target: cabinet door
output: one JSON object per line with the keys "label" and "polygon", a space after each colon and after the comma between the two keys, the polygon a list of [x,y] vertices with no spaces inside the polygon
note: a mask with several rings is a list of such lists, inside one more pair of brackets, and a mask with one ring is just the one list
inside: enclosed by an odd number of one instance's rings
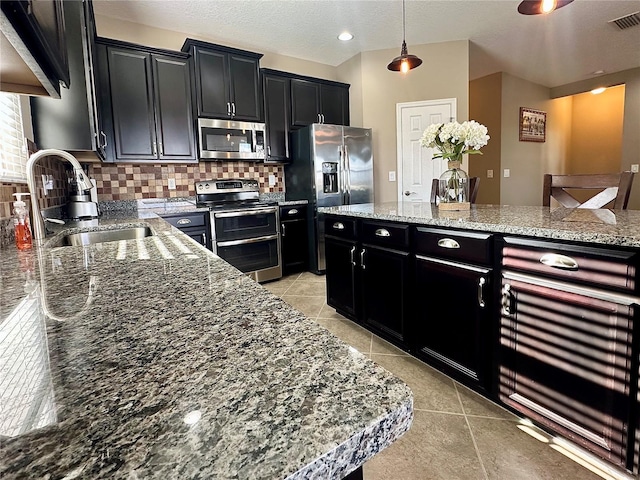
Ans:
{"label": "cabinet door", "polygon": [[211,50],[200,48],[195,48],[196,82],[198,116],[217,118],[227,118],[230,113],[230,90],[229,77],[228,54]]}
{"label": "cabinet door", "polygon": [[320,112],[323,116],[322,119],[324,124],[349,125],[349,110],[348,89],[344,87],[336,85],[330,85],[322,84],[320,96],[321,98],[321,108]]}
{"label": "cabinet door", "polygon": [[266,161],[275,162],[286,162],[290,161],[289,152],[289,103],[290,81],[288,78],[270,75],[263,75],[263,82],[264,88],[265,110],[266,146]]}
{"label": "cabinet door", "polygon": [[409,253],[364,244],[358,256],[361,262],[363,310],[363,322],[393,342],[402,345],[406,344],[405,318],[407,314],[407,301],[410,296]]}
{"label": "cabinet door", "polygon": [[320,84],[305,80],[291,79],[291,110],[292,114],[291,123],[292,126],[306,126],[315,123],[319,123],[320,103]]}
{"label": "cabinet door", "polygon": [[357,303],[357,299],[355,287],[356,275],[356,268],[355,257],[357,248],[355,243],[351,241],[347,241],[331,237],[325,237],[326,278],[327,292],[327,304],[335,308],[338,312],[356,320],[359,309]]}
{"label": "cabinet door", "polygon": [[196,154],[194,125],[192,116],[190,86],[191,84],[189,66],[187,60],[156,55],[152,55],[153,69],[158,144],[157,149],[160,160],[196,160]]}
{"label": "cabinet door", "polygon": [[502,283],[503,294],[500,327],[500,342],[502,349],[500,365],[499,388],[501,401],[619,466],[624,466],[629,435],[630,377],[633,320],[637,317],[635,299],[622,295],[509,271],[504,271]]}
{"label": "cabinet door", "polygon": [[262,99],[259,78],[259,60],[237,55],[229,55],[229,59],[231,90],[232,116],[237,120],[258,121],[262,120]]}
{"label": "cabinet door", "polygon": [[283,273],[287,274],[302,271],[307,268],[308,258],[307,231],[307,223],[305,217],[295,220],[287,220],[281,213],[281,243],[282,255]]}
{"label": "cabinet door", "polygon": [[153,98],[151,54],[129,49],[122,49],[115,47],[108,47],[109,82],[110,86],[114,133],[115,137],[115,160],[152,160],[157,158],[157,143],[155,129]]}
{"label": "cabinet door", "polygon": [[487,387],[491,348],[490,344],[491,296],[491,270],[466,264],[416,255],[415,291],[427,293],[430,303],[416,297],[411,323],[414,334],[415,349],[418,355],[430,362],[434,362],[452,374],[467,381],[472,381],[478,386]]}

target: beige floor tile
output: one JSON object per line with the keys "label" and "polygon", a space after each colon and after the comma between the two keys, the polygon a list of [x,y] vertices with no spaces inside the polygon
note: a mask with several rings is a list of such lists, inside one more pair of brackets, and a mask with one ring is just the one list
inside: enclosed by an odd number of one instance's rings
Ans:
{"label": "beige floor tile", "polygon": [[372,354],[371,358],[377,363],[406,382],[414,393],[414,408],[439,412],[462,413],[462,409],[453,381],[422,362],[408,355],[402,356]]}
{"label": "beige floor tile", "polygon": [[312,318],[316,318],[325,302],[323,297],[300,296],[296,296],[285,294],[283,294],[281,298],[287,303],[307,316]]}
{"label": "beige floor tile", "polygon": [[289,288],[293,285],[293,282],[283,282],[278,281],[274,282],[268,282],[261,285],[275,295],[281,296],[286,293]]}
{"label": "beige floor tile", "polygon": [[479,454],[490,480],[516,479],[521,480],[597,480],[602,478],[551,448],[549,444],[541,442],[517,428],[518,422],[476,417],[467,417],[469,423],[478,448]]}
{"label": "beige floor tile", "polygon": [[318,296],[326,298],[326,284],[309,280],[297,280],[292,284],[290,288],[286,293],[290,295],[313,296]]}
{"label": "beige floor tile", "polygon": [[372,335],[370,332],[349,320],[343,319],[334,319],[316,318],[317,322],[339,338],[344,342],[352,346],[362,353],[368,355],[370,351],[371,339]]}
{"label": "beige floor tile", "polygon": [[470,389],[456,382],[456,386],[466,415],[476,416],[480,416],[516,421],[520,418],[511,412],[487,399]]}
{"label": "beige floor tile", "polygon": [[326,276],[324,275],[318,275],[311,272],[302,272],[299,277],[299,280],[306,281],[310,281],[326,283]]}
{"label": "beige floor tile", "polygon": [[319,317],[327,319],[340,319],[344,320],[346,318],[339,313],[338,314],[334,308],[324,304],[319,314]]}
{"label": "beige floor tile", "polygon": [[384,354],[393,355],[407,355],[407,353],[397,347],[389,342],[381,338],[374,334],[372,345],[372,353]]}
{"label": "beige floor tile", "polygon": [[[396,442],[364,464],[364,479],[369,480],[484,480],[485,476],[475,450],[469,430],[463,416],[431,412],[415,411],[413,424],[408,432]],[[511,480],[517,480],[514,476]]]}

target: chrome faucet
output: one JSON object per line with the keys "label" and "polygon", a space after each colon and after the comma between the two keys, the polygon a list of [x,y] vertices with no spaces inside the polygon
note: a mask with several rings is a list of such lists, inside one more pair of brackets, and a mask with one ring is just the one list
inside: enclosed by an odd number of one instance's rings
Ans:
{"label": "chrome faucet", "polygon": [[33,238],[36,245],[42,245],[45,238],[45,229],[44,220],[38,204],[35,176],[35,165],[39,159],[49,156],[53,156],[62,158],[70,162],[74,169],[74,174],[77,179],[79,186],[84,190],[88,190],[93,187],[92,183],[83,170],[77,159],[65,151],[54,149],[45,149],[34,153],[29,159],[26,166],[27,181],[31,199],[31,207],[32,211],[31,220],[33,232]]}

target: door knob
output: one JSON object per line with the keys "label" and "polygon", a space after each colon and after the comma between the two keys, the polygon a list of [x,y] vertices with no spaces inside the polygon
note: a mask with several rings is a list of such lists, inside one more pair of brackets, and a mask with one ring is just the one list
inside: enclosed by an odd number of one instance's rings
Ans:
{"label": "door knob", "polygon": [[409,196],[413,194],[417,194],[417,192],[413,192],[413,191],[406,190],[404,193],[405,196]]}

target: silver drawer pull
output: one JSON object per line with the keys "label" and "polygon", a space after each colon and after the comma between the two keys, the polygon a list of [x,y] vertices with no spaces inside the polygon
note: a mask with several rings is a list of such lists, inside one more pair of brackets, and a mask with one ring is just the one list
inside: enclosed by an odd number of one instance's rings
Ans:
{"label": "silver drawer pull", "polygon": [[299,213],[300,212],[296,209],[292,209],[288,211],[288,215],[295,215]]}
{"label": "silver drawer pull", "polygon": [[484,299],[483,288],[486,283],[486,281],[484,277],[479,278],[478,287],[478,304],[480,308],[484,308],[486,304],[485,303]]}
{"label": "silver drawer pull", "polygon": [[376,229],[375,234],[376,236],[383,237],[390,237],[391,235],[389,231],[386,229],[382,228],[380,229]]}
{"label": "silver drawer pull", "polygon": [[341,222],[335,222],[332,227],[333,229],[340,230],[344,230],[345,228],[344,224]]}
{"label": "silver drawer pull", "polygon": [[550,253],[544,255],[540,258],[540,262],[545,265],[555,268],[566,270],[578,270],[578,264],[573,258],[563,255]]}
{"label": "silver drawer pull", "polygon": [[439,240],[438,239],[437,245],[440,247],[450,249],[456,249],[460,248],[460,246],[458,242],[453,239],[449,238],[444,238]]}
{"label": "silver drawer pull", "polygon": [[191,220],[187,218],[182,218],[184,219],[179,219],[177,222],[177,224],[182,225],[186,225],[191,223]]}

